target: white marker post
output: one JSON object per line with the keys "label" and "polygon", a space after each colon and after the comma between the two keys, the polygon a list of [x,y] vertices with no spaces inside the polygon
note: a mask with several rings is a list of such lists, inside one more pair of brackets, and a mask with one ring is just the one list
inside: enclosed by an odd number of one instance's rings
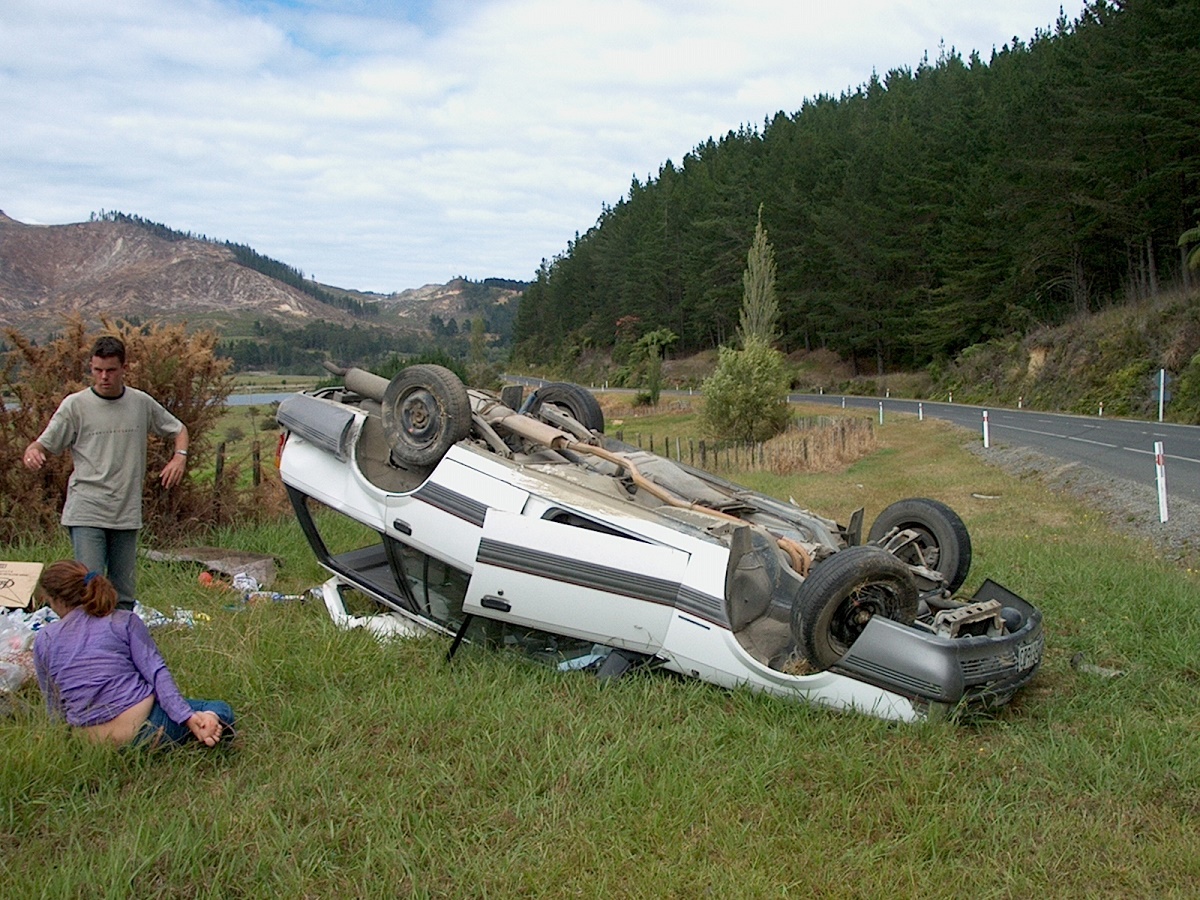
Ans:
{"label": "white marker post", "polygon": [[879,401],[879,424],[882,425],[884,424],[884,405],[883,401]]}
{"label": "white marker post", "polygon": [[1165,368],[1160,368],[1158,399],[1158,421],[1163,423],[1164,413],[1165,387]]}
{"label": "white marker post", "polygon": [[1159,506],[1160,522],[1165,524],[1168,520],[1165,467],[1163,442],[1159,441],[1154,443],[1157,489]]}
{"label": "white marker post", "polygon": [[918,407],[918,420],[923,422],[923,403],[919,402]]}
{"label": "white marker post", "polygon": [[985,449],[990,448],[990,439],[989,414],[987,410],[984,410],[982,416],[982,423],[983,445]]}

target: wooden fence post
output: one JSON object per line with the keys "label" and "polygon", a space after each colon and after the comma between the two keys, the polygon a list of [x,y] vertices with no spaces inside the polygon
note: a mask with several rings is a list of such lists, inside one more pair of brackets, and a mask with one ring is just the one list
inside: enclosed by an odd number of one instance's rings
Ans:
{"label": "wooden fence post", "polygon": [[223,477],[223,473],[225,462],[226,446],[226,442],[221,442],[217,447],[215,472],[214,479],[214,488],[219,490]]}

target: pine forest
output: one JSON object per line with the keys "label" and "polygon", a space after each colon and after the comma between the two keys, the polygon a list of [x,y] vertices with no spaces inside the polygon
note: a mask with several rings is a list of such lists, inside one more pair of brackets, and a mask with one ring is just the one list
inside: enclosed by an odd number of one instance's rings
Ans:
{"label": "pine forest", "polygon": [[634,316],[642,330],[669,329],[678,337],[674,353],[696,352],[736,340],[746,257],[759,212],[775,252],[781,350],[833,350],[868,373],[927,365],[983,341],[1188,285],[1187,250],[1179,238],[1200,222],[1200,5],[1182,0],[1099,0],[1026,41],[1015,37],[989,56],[943,47],[935,60],[888,72],[840,95],[806,99],[796,113],[780,113],[697,146],[677,164],[667,160],[654,177],[634,178],[627,194],[553,260],[543,262],[522,301],[515,326],[516,358],[545,360],[613,346],[620,336],[616,324]]}

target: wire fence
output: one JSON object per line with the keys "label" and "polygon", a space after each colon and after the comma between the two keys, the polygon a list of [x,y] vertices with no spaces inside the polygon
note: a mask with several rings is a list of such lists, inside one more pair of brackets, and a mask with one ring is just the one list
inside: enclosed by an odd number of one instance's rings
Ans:
{"label": "wire fence", "polygon": [[841,418],[818,416],[796,420],[785,433],[763,442],[719,440],[638,432],[628,433],[620,429],[613,436],[618,440],[667,458],[715,473],[758,471],[786,474],[836,470],[876,448],[876,438],[873,420],[860,418]]}

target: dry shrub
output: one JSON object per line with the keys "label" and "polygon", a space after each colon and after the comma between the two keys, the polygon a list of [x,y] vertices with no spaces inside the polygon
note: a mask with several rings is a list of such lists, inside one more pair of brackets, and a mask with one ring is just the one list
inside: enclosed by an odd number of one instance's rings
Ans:
{"label": "dry shrub", "polygon": [[865,418],[843,418],[820,417],[795,423],[789,430],[765,442],[712,442],[705,446],[698,462],[704,469],[736,477],[740,473],[762,471],[784,476],[804,473],[840,471],[875,450],[877,446],[873,420]]}
{"label": "dry shrub", "polygon": [[764,467],[775,474],[786,475],[810,472],[828,472],[839,471],[875,450],[877,443],[873,420],[861,418],[841,418],[829,420],[824,419],[813,425],[792,429],[766,442],[762,456]]}
{"label": "dry shrub", "polygon": [[14,329],[5,329],[5,337],[16,349],[5,355],[0,370],[0,390],[10,402],[0,412],[0,544],[43,538],[56,529],[71,467],[70,453],[50,457],[44,469],[34,473],[25,468],[20,457],[25,446],[39,435],[64,396],[91,384],[87,369],[94,340],[105,334],[118,336],[127,344],[128,384],[152,395],[187,426],[189,433],[188,477],[177,487],[165,492],[157,479],[174,446],[155,437],[150,440],[143,507],[146,531],[156,540],[168,542],[196,535],[213,526],[262,517],[280,508],[281,487],[269,470],[258,489],[239,491],[225,489],[236,482],[238,473],[227,466],[221,486],[196,475],[213,469],[213,430],[233,385],[227,373],[232,361],[215,356],[217,337],[213,332],[188,333],[182,324],[137,326],[103,319],[101,329],[91,332],[79,317],[68,321],[59,337],[40,347]]}
{"label": "dry shrub", "polygon": [[17,349],[5,355],[0,370],[0,386],[5,402],[0,410],[0,542],[10,544],[26,538],[39,538],[51,532],[57,524],[71,465],[70,454],[49,457],[45,466],[36,473],[26,469],[22,460],[23,449],[41,433],[63,396],[85,386],[81,347],[92,345],[81,320],[69,322],[63,336],[40,348],[13,329],[5,329],[6,339]]}
{"label": "dry shrub", "polygon": [[635,403],[635,395],[631,393],[598,393],[597,398],[607,424],[636,418],[647,415],[674,414],[686,414],[694,411],[694,401],[699,397],[685,396],[673,396],[660,400],[659,404],[650,408]]}

